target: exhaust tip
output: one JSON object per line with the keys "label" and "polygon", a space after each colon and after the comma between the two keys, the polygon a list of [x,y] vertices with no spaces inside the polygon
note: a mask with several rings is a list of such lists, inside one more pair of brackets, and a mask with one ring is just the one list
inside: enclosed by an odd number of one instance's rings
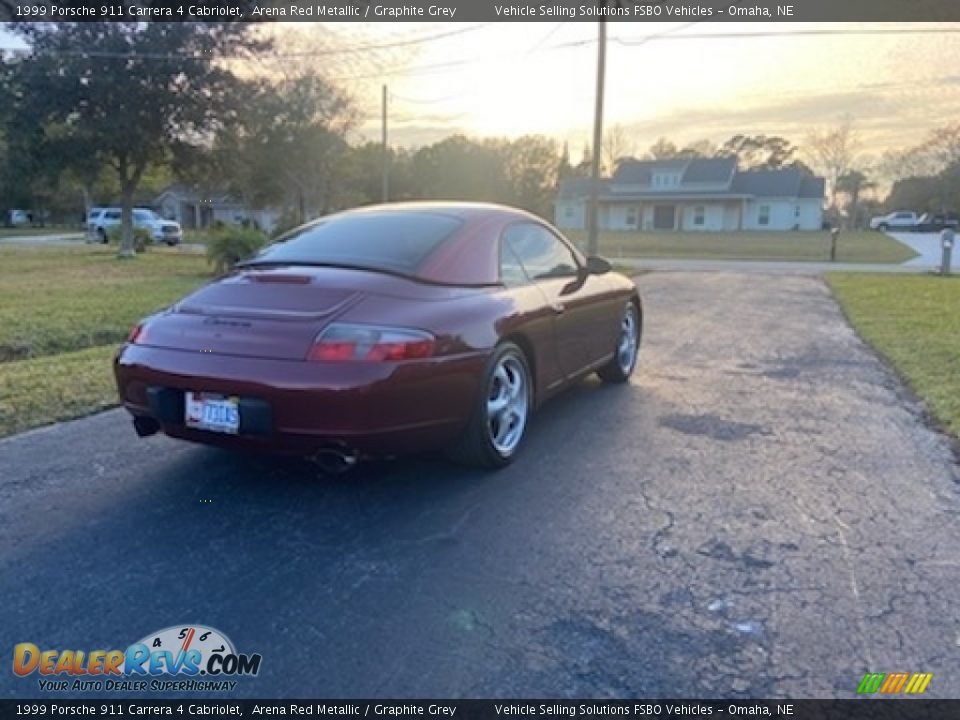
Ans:
{"label": "exhaust tip", "polygon": [[136,416],[133,420],[134,428],[138,436],[142,438],[156,434],[160,429],[159,423],[154,419],[150,417]]}
{"label": "exhaust tip", "polygon": [[351,449],[344,447],[330,447],[320,449],[310,458],[324,473],[332,475],[342,475],[354,469],[358,461],[357,453]]}

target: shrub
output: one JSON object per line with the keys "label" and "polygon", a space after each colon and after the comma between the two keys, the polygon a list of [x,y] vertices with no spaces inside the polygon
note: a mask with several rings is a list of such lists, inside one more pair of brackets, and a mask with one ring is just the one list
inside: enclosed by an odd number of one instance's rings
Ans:
{"label": "shrub", "polygon": [[252,256],[266,243],[266,235],[256,230],[236,227],[232,227],[212,234],[207,244],[207,260],[212,263],[218,273],[223,273],[233,268],[236,263]]}
{"label": "shrub", "polygon": [[[133,227],[133,238],[134,252],[139,253],[146,252],[149,246],[153,243],[153,239],[150,233],[147,229],[139,227]],[[120,244],[122,237],[122,227],[119,225],[109,228],[107,232],[107,237],[109,242],[115,244]]]}

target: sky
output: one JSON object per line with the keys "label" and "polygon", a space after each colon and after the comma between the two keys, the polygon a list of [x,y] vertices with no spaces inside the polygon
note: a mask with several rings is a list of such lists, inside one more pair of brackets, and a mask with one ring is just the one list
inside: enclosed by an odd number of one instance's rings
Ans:
{"label": "sky", "polygon": [[[783,135],[800,145],[812,129],[832,127],[849,115],[869,156],[918,144],[933,127],[960,120],[960,24],[846,23],[660,23],[610,22],[608,28],[605,123],[623,127],[639,155],[662,135],[680,144],[706,138],[718,143],[736,133]],[[353,48],[396,43],[395,47],[312,57],[355,98],[363,114],[356,138],[380,139],[380,86],[388,84],[390,144],[414,146],[430,143],[457,132],[483,136],[548,135],[568,142],[575,162],[591,135],[595,89],[597,24],[572,22],[282,24],[274,27],[283,47]],[[761,32],[791,33],[772,37],[702,37],[708,35]],[[892,34],[802,35],[808,32],[897,32]],[[17,42],[0,27],[0,48]]]}

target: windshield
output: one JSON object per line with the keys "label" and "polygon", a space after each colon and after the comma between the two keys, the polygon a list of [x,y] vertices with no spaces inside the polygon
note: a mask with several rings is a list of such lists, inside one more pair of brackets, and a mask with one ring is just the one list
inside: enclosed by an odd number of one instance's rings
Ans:
{"label": "windshield", "polygon": [[267,263],[348,265],[404,274],[415,274],[425,259],[460,227],[460,221],[450,216],[423,212],[375,212],[340,216],[294,231],[283,239],[267,247],[251,260],[249,264]]}

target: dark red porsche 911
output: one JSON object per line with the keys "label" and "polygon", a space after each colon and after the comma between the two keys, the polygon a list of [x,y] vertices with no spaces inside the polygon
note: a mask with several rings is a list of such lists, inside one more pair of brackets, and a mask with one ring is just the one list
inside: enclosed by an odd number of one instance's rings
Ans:
{"label": "dark red porsche 911", "polygon": [[495,205],[455,203],[403,203],[362,208],[328,216],[290,232],[233,271],[137,325],[114,361],[120,397],[141,437],[160,431],[177,438],[237,448],[249,448],[323,458],[332,467],[348,467],[361,457],[446,449],[456,459],[490,468],[509,464],[520,446],[533,409],[562,388],[594,371],[610,383],[625,383],[635,367],[642,325],[642,306],[635,284],[600,258],[585,258],[550,225],[523,211]]}

